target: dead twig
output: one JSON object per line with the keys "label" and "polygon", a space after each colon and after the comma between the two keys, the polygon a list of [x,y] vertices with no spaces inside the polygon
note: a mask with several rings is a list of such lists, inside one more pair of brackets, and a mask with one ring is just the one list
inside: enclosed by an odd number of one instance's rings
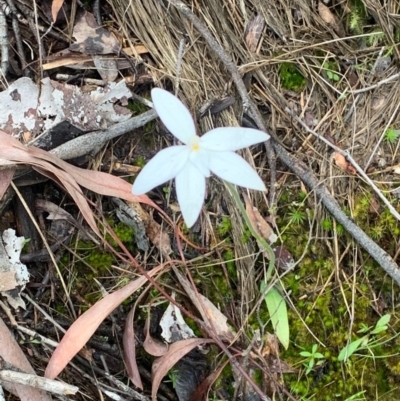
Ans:
{"label": "dead twig", "polygon": [[[72,159],[89,154],[103,145],[108,141],[112,139],[134,130],[142,126],[156,118],[157,115],[155,111],[151,110],[134,117],[124,122],[116,124],[113,126],[106,130],[91,132],[76,138],[50,151],[51,153],[64,160]],[[36,140],[45,135],[45,132],[41,136],[36,138],[30,145],[35,145]]]}

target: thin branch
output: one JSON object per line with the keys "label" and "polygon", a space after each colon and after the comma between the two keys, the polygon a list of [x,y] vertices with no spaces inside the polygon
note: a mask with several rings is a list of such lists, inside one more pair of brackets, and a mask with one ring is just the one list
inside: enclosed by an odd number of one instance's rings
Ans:
{"label": "thin branch", "polygon": [[[272,145],[279,159],[299,177],[306,185],[313,190],[326,208],[339,223],[341,223],[346,230],[371,256],[396,283],[400,286],[400,269],[389,254],[380,247],[342,211],[340,206],[333,196],[329,192],[326,187],[321,184],[311,170],[303,163],[291,155],[281,146],[275,141],[271,139]],[[190,20],[230,72],[244,104],[248,106],[259,129],[266,131],[261,115],[255,105],[250,98],[236,66],[220,45],[214,39],[206,27],[193,13],[185,4],[178,0],[169,0],[167,1],[181,11],[184,16]]]}

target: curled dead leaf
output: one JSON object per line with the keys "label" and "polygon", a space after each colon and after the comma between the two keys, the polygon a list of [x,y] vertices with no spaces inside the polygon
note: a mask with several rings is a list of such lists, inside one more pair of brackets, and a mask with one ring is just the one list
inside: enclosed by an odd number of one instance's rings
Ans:
{"label": "curled dead leaf", "polygon": [[168,350],[168,345],[159,341],[156,339],[152,338],[151,334],[150,333],[150,307],[149,310],[144,329],[146,336],[144,343],[143,341],[143,346],[144,348],[150,355],[158,357],[165,355]]}
{"label": "curled dead leaf", "polygon": [[337,152],[334,152],[332,157],[335,162],[336,165],[342,170],[349,174],[355,175],[357,172],[354,166],[346,160],[346,158],[341,154]]}
{"label": "curled dead leaf", "polygon": [[63,6],[64,0],[53,0],[51,10],[52,14],[52,18],[53,22],[56,22],[57,18],[57,16],[62,6]]}
{"label": "curled dead leaf", "polygon": [[202,316],[203,320],[210,330],[214,330],[216,335],[223,341],[228,342],[232,342],[235,337],[235,333],[229,326],[227,323],[227,317],[208,299],[193,289],[190,282],[175,268],[174,272],[185,291]]}
{"label": "curled dead leaf", "polygon": [[247,195],[244,195],[245,204],[246,208],[246,212],[254,228],[268,243],[273,244],[278,238],[271,227],[267,222],[261,215],[257,208],[253,207],[252,203]]}

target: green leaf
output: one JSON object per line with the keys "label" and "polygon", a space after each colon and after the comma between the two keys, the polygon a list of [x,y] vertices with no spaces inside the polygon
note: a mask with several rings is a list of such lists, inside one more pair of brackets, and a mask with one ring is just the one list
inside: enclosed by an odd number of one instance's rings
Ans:
{"label": "green leaf", "polygon": [[389,323],[391,316],[390,314],[386,314],[380,318],[376,324],[375,328],[371,331],[371,334],[377,334],[381,332],[386,331],[388,327],[387,324]]}
{"label": "green leaf", "polygon": [[391,316],[390,314],[386,314],[380,318],[376,324],[376,328],[381,326],[385,326],[389,323]]}
{"label": "green leaf", "polygon": [[[282,296],[276,288],[272,287],[267,293],[264,298],[268,309],[272,325],[275,331],[277,337],[286,350],[289,345],[289,326],[288,319],[286,302]],[[262,280],[260,291],[263,293],[266,287],[266,283]]]}
{"label": "green leaf", "polygon": [[346,361],[353,353],[357,351],[357,350],[363,342],[367,337],[365,336],[352,342],[342,349],[340,353],[339,352],[338,360],[341,361]]}

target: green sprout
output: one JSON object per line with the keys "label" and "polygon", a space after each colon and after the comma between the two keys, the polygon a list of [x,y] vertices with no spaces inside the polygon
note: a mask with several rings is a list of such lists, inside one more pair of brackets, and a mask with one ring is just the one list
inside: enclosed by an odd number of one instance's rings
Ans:
{"label": "green sprout", "polygon": [[389,144],[393,144],[397,142],[400,135],[400,130],[395,130],[391,128],[389,128],[385,133],[384,137],[384,141]]}
{"label": "green sprout", "polygon": [[173,367],[173,368],[170,369],[168,373],[169,382],[171,382],[174,389],[176,388],[178,377],[179,379],[179,373],[178,369]]}
{"label": "green sprout", "polygon": [[307,351],[304,351],[300,352],[300,355],[306,358],[303,362],[303,364],[306,368],[306,370],[305,374],[307,375],[313,370],[314,366],[319,366],[324,363],[324,355],[318,352],[317,353],[318,347],[317,343],[312,346],[311,352]]}
{"label": "green sprout", "polygon": [[303,211],[298,209],[290,208],[289,216],[290,220],[290,222],[296,225],[299,225],[305,221],[307,216],[306,217],[306,213]]}
{"label": "green sprout", "polygon": [[337,62],[333,61],[326,61],[322,66],[326,73],[326,75],[330,81],[339,82],[340,80],[340,76],[336,73],[339,72],[339,66]]}

